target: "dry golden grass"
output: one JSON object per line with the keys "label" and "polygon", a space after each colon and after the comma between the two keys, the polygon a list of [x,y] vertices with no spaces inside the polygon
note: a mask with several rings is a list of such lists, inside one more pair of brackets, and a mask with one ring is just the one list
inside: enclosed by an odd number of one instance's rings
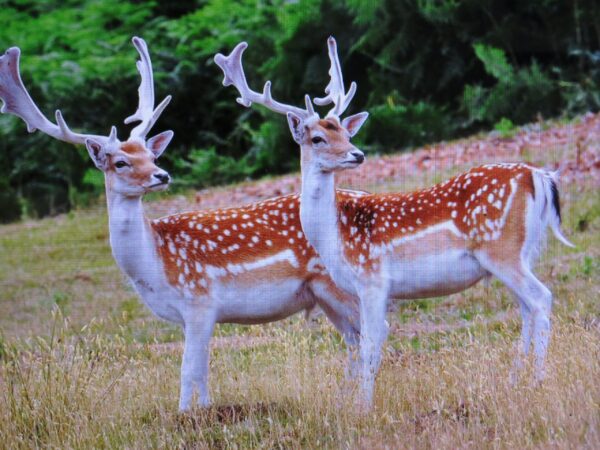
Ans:
{"label": "dry golden grass", "polygon": [[[177,327],[154,320],[136,298],[112,262],[108,245],[104,207],[45,220],[0,227],[0,447],[5,448],[295,448],[600,448],[600,199],[593,189],[582,185],[562,187],[566,231],[579,248],[570,251],[550,238],[550,244],[536,271],[555,294],[554,326],[549,354],[547,380],[536,386],[528,366],[515,387],[508,383],[521,323],[514,300],[498,282],[448,297],[401,303],[391,315],[392,329],[377,382],[374,411],[364,416],[354,409],[343,375],[346,354],[340,338],[322,317],[307,324],[300,316],[265,326],[219,326],[212,354],[210,385],[215,407],[183,415],[177,414],[181,335]],[[420,184],[416,176],[406,182],[408,186]],[[384,191],[396,187],[374,186]]]}
{"label": "dry golden grass", "polygon": [[318,333],[309,333],[298,320],[281,328],[268,327],[268,332],[279,337],[278,343],[247,351],[236,349],[215,351],[211,368],[212,390],[217,406],[208,411],[196,411],[188,415],[176,414],[179,352],[155,352],[151,344],[141,347],[86,331],[74,335],[66,332],[59,317],[55,319],[59,328],[53,339],[5,344],[1,367],[2,397],[0,439],[11,448],[49,447],[68,448],[244,447],[455,448],[469,447],[534,448],[596,448],[600,441],[599,386],[600,335],[597,325],[571,319],[557,319],[549,360],[548,380],[539,386],[531,384],[531,373],[524,373],[516,387],[509,386],[508,379],[516,333],[516,323],[469,329],[460,335],[444,336],[449,343],[435,351],[415,350],[409,340],[388,351],[377,383],[376,405],[373,412],[365,416],[358,415],[344,393],[342,348],[328,325],[320,324]]}

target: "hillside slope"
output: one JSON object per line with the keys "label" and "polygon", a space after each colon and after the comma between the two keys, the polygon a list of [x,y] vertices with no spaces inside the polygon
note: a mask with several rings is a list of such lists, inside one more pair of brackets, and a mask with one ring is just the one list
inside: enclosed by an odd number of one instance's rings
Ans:
{"label": "hillside slope", "polygon": [[[535,271],[555,295],[547,380],[540,386],[533,384],[529,366],[516,386],[508,381],[520,327],[516,302],[496,280],[451,296],[400,303],[388,318],[391,328],[377,385],[374,412],[361,418],[347,396],[343,373],[345,355],[341,338],[322,317],[307,321],[298,316],[265,326],[220,326],[216,329],[210,371],[210,388],[216,407],[183,416],[176,414],[181,356],[181,330],[154,318],[142,305],[114,263],[109,246],[105,205],[48,219],[0,226],[0,403],[0,441],[8,448],[52,447],[57,448],[449,448],[600,448],[600,247],[600,116],[589,115],[569,124],[538,124],[505,138],[489,135],[434,145],[412,153],[381,158],[371,157],[361,169],[343,175],[342,185],[377,191],[408,190],[432,184],[469,166],[490,161],[522,160],[562,170],[561,195],[565,233],[578,247],[570,250],[552,238]],[[151,216],[186,210],[238,204],[298,190],[298,174],[274,179],[203,191],[189,197],[175,196],[147,203]]]}

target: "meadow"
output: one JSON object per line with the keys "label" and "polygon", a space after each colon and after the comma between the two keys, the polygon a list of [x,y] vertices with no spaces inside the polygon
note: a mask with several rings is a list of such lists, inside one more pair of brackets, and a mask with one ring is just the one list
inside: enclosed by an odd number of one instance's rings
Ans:
{"label": "meadow", "polygon": [[[214,335],[209,383],[215,406],[181,415],[177,411],[182,332],[175,326],[155,319],[138,299],[112,260],[108,239],[106,210],[103,204],[51,218],[0,226],[0,444],[0,448],[302,448],[600,448],[600,207],[597,179],[586,173],[562,183],[563,230],[578,248],[568,249],[551,236],[535,271],[554,294],[553,331],[547,364],[547,379],[541,384],[534,383],[530,366],[513,387],[508,381],[521,324],[516,303],[499,281],[478,285],[462,293],[446,297],[395,303],[388,317],[391,329],[376,387],[375,408],[361,416],[350,401],[344,381],[345,349],[341,338],[323,316],[297,316],[266,326],[219,325]],[[375,191],[408,190],[436,182],[469,166],[462,162],[429,172],[412,171],[396,181],[373,176],[360,186]],[[535,163],[552,165],[579,158],[579,144],[568,139],[559,147],[522,156]],[[193,206],[197,193],[186,196],[153,198],[147,204],[151,216]],[[246,185],[202,192],[202,198],[236,202],[229,194],[240,189],[266,195],[260,181]],[[599,141],[587,143],[597,153]],[[199,207],[211,206],[210,200],[204,200]],[[487,161],[483,155],[471,164]]]}

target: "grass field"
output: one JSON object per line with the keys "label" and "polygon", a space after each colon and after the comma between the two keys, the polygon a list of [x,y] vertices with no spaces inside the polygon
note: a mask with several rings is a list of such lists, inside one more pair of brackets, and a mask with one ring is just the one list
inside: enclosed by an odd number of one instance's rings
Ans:
{"label": "grass field", "polygon": [[[561,186],[565,232],[578,248],[569,250],[551,237],[536,272],[555,294],[555,302],[547,381],[535,386],[529,366],[514,388],[508,381],[520,325],[516,304],[505,288],[495,281],[452,296],[397,304],[389,319],[392,326],[377,384],[375,409],[368,415],[358,415],[344,393],[343,372],[345,355],[343,342],[323,317],[307,321],[301,315],[267,326],[218,326],[209,375],[214,408],[185,415],[177,414],[181,333],[177,327],[157,320],[145,309],[114,264],[108,243],[107,219],[104,205],[58,217],[0,226],[0,448],[274,448],[600,448],[600,195],[586,182]],[[400,185],[372,184],[372,190],[385,191],[423,186],[459,169],[455,168],[431,178],[415,174]]]}

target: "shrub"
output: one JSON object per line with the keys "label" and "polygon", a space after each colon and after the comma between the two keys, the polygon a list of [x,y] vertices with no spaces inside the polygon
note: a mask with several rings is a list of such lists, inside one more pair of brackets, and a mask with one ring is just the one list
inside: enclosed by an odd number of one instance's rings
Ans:
{"label": "shrub", "polygon": [[560,114],[562,103],[559,83],[546,74],[535,61],[528,67],[516,70],[508,63],[504,50],[480,44],[474,46],[476,55],[483,64],[486,72],[495,79],[495,83],[487,88],[479,84],[466,86],[463,95],[463,106],[466,111],[468,125],[479,122],[487,126],[509,117],[516,123],[524,123],[531,120],[539,114],[552,116]]}
{"label": "shrub", "polygon": [[[273,80],[273,97],[288,104],[302,105],[302,95],[321,96],[328,81],[325,40],[331,33],[337,39],[346,82],[355,80],[360,86],[348,114],[367,109],[372,114],[356,142],[386,152],[493,127],[504,119],[518,125],[541,116],[572,115],[600,109],[600,34],[600,8],[592,0],[533,0],[509,5],[499,0],[461,2],[456,0],[297,0],[203,0],[199,2],[174,2],[119,0],[58,1],[4,0],[0,9],[0,51],[14,45],[22,47],[22,75],[39,107],[49,116],[59,106],[73,129],[105,134],[111,124],[119,124],[135,110],[139,80],[134,61],[137,56],[130,43],[131,36],[140,35],[148,41],[153,59],[157,99],[171,93],[174,99],[157,124],[156,130],[172,129],[176,135],[163,161],[166,169],[182,168],[185,186],[198,187],[297,169],[297,147],[290,138],[284,118],[259,107],[246,109],[235,103],[236,91],[222,86],[222,74],[211,58],[217,52],[228,52],[242,39],[251,45],[244,58],[249,85],[259,90],[266,79]],[[10,206],[0,212],[0,221],[16,218],[16,212],[40,216],[89,202],[102,189],[84,180],[91,165],[84,150],[75,151],[38,133],[28,135],[17,118],[0,115],[0,177],[7,182],[1,193]],[[128,131],[120,126],[121,139]]]}
{"label": "shrub", "polygon": [[515,126],[511,120],[504,117],[494,125],[494,130],[497,131],[502,138],[508,138],[513,136],[516,130]]}
{"label": "shrub", "polygon": [[397,104],[390,96],[387,103],[369,108],[370,116],[366,124],[366,128],[361,138],[368,145],[373,145],[377,151],[390,152],[396,150],[400,147],[404,148],[419,145],[423,143],[438,140],[450,135],[452,127],[446,112],[441,108],[426,102],[419,102],[412,104]]}
{"label": "shrub", "polygon": [[248,164],[248,158],[244,157],[240,161],[228,156],[219,155],[213,147],[208,149],[196,149],[191,151],[187,159],[176,159],[176,166],[181,171],[179,176],[175,181],[176,185],[187,186],[201,187],[213,185],[220,185],[242,180],[247,178],[254,172],[254,168]]}

